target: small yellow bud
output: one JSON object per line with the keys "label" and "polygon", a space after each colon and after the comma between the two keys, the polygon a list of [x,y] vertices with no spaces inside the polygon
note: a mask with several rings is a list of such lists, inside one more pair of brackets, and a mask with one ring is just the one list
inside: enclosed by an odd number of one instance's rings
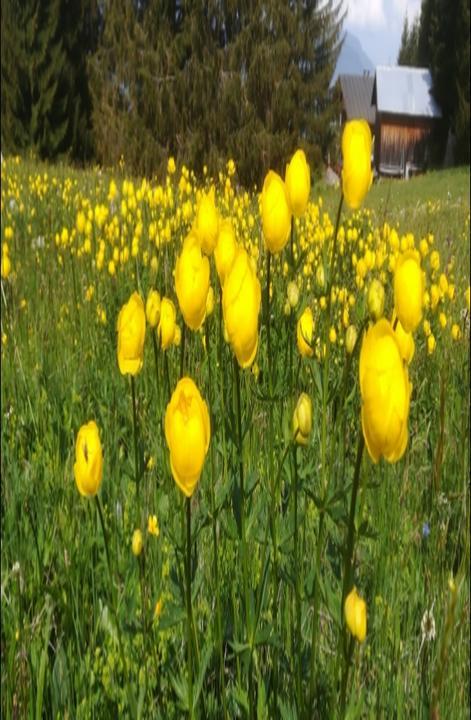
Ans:
{"label": "small yellow bud", "polygon": [[299,397],[293,416],[293,434],[295,442],[299,444],[306,445],[312,428],[312,403],[310,398],[304,391]]}
{"label": "small yellow bud", "polygon": [[436,342],[435,338],[433,334],[430,334],[427,339],[427,350],[429,355],[433,354],[434,351],[436,346]]}
{"label": "small yellow bud", "polygon": [[367,610],[365,601],[358,595],[355,586],[346,598],[344,607],[345,619],[348,628],[353,636],[361,643],[365,640],[367,628]]}
{"label": "small yellow bud", "polygon": [[142,533],[140,529],[136,529],[133,534],[132,539],[132,550],[133,554],[137,557],[141,554],[143,547],[143,542]]}
{"label": "small yellow bud", "polygon": [[385,293],[383,285],[376,279],[374,279],[369,286],[368,295],[367,299],[369,312],[373,319],[378,320],[383,316],[384,308]]}
{"label": "small yellow bud", "polygon": [[352,353],[356,343],[357,339],[357,331],[355,325],[350,325],[347,329],[345,339],[345,345],[347,353],[350,354]]}

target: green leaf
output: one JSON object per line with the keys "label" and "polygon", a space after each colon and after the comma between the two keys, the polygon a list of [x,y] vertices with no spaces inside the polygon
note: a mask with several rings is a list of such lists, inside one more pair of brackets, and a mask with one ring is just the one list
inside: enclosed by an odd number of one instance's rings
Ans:
{"label": "green leaf", "polygon": [[172,604],[164,605],[163,613],[159,619],[158,628],[161,630],[165,630],[178,624],[184,621],[186,617],[186,613],[185,609],[180,606]]}
{"label": "green leaf", "polygon": [[44,643],[41,655],[38,677],[37,693],[36,700],[36,719],[41,720],[43,713],[43,700],[45,677],[48,655],[48,647],[52,625],[51,621],[53,606],[50,600],[49,596],[47,596],[46,603],[48,607],[44,635]]}
{"label": "green leaf", "polygon": [[268,720],[268,710],[266,702],[266,696],[265,685],[261,677],[258,684],[257,703],[257,720]]}
{"label": "green leaf", "polygon": [[248,696],[245,690],[238,685],[236,685],[232,690],[232,695],[234,699],[241,708],[247,713],[249,713],[249,703]]}
{"label": "green leaf", "polygon": [[170,673],[170,679],[173,687],[177,696],[182,709],[187,712],[189,711],[188,702],[188,686],[186,678],[181,675],[177,677]]}
{"label": "green leaf", "polygon": [[232,640],[234,641],[229,641],[229,643],[236,655],[239,655],[247,652],[250,651],[250,645],[247,643],[241,643],[236,640]]}
{"label": "green leaf", "polygon": [[193,701],[195,707],[197,703],[202,689],[202,688],[208,664],[211,657],[213,645],[212,638],[209,638],[204,648],[200,661],[198,676],[196,679],[194,693],[194,697]]}

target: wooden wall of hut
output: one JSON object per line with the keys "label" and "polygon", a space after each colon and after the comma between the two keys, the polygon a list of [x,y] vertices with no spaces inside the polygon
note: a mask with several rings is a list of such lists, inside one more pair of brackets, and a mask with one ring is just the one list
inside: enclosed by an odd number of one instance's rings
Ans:
{"label": "wooden wall of hut", "polygon": [[377,121],[375,147],[375,157],[377,168],[381,165],[385,166],[402,168],[403,173],[407,162],[420,167],[425,167],[427,162],[427,149],[431,131],[431,124],[423,119],[392,117],[383,117]]}

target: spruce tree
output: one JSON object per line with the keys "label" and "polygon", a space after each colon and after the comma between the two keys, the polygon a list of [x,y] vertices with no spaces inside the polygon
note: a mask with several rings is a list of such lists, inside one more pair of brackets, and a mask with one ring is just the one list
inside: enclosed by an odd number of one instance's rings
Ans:
{"label": "spruce tree", "polygon": [[83,159],[91,155],[90,136],[90,108],[84,56],[89,47],[87,40],[93,36],[93,0],[82,0],[72,3],[62,0],[50,0],[46,2],[38,0],[4,0],[1,5],[2,19],[2,84],[1,97],[2,119],[2,143],[7,151],[15,152],[30,148],[43,158],[54,158],[63,153]]}

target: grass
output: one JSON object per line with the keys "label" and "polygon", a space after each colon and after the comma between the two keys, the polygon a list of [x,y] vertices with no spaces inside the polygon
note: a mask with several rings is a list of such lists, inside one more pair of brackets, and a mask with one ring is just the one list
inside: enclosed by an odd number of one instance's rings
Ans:
{"label": "grass", "polygon": [[[211,259],[216,308],[206,321],[208,333],[186,331],[184,365],[209,405],[212,429],[210,451],[191,506],[192,708],[190,702],[187,649],[186,532],[183,497],[172,479],[162,422],[168,398],[166,363],[172,391],[180,375],[181,345],[154,356],[150,327],[146,336],[143,369],[136,379],[140,505],[136,495],[133,414],[130,379],[120,375],[116,358],[116,321],[120,308],[137,288],[144,298],[152,287],[173,298],[182,327],[171,271],[194,214],[199,183],[189,174],[183,192],[178,191],[179,176],[169,177],[158,191],[156,183],[123,188],[124,170],[115,174],[119,195],[108,198],[111,174],[18,162],[10,158],[2,166],[2,241],[7,243],[12,272],[2,282],[1,586],[2,590],[1,672],[2,717],[182,717],[340,717],[341,676],[348,665],[346,717],[426,717],[438,710],[454,718],[468,717],[470,615],[469,556],[469,318],[464,293],[469,284],[469,168],[432,173],[409,180],[375,182],[360,212],[343,211],[341,223],[346,239],[336,282],[346,300],[333,303],[332,322],[337,337],[325,361],[321,349],[331,329],[315,274],[321,263],[326,275],[339,191],[316,186],[309,215],[297,225],[293,255],[287,249],[272,265],[273,294],[270,305],[270,350],[267,345],[266,306],[260,312],[258,353],[253,368],[240,372],[242,448],[238,434],[237,375],[230,346],[221,339],[218,279]],[[405,246],[426,240],[428,252],[422,259],[428,292],[441,287],[437,304],[423,308],[437,347],[430,353],[423,323],[417,330],[409,374],[412,385],[408,449],[399,463],[373,463],[364,451],[355,517],[354,583],[367,604],[368,624],[365,643],[353,642],[350,663],[341,606],[343,570],[356,451],[361,428],[357,354],[346,371],[344,310],[358,330],[367,317],[366,290],[373,276],[385,283],[387,317],[394,303],[391,259]],[[109,544],[113,588],[109,582],[103,536],[95,504],[79,496],[74,480],[75,439],[81,424],[95,419],[104,449],[104,473],[100,494]],[[236,234],[254,259],[265,295],[266,263],[256,201],[228,191],[226,175],[216,186],[219,211],[233,218]],[[313,426],[308,446],[293,450],[291,418],[300,391],[308,392],[313,404]],[[301,358],[296,345],[296,320],[307,305],[313,308],[318,345],[313,359]],[[384,245],[385,260],[359,279],[353,259]],[[286,288],[290,279],[299,285],[298,307],[286,314]],[[137,523],[144,534],[144,551],[138,559],[131,554],[131,539]],[[119,649],[118,629],[122,635],[134,710],[126,689],[126,672]],[[89,231],[78,231],[77,214],[92,212]],[[158,516],[159,537],[147,533],[148,516]],[[108,217],[101,225],[94,212],[98,204],[108,207]],[[299,579],[294,570],[296,527],[299,532]],[[430,268],[432,250],[440,253],[440,269]],[[109,274],[115,248],[124,254]],[[220,599],[222,638],[216,620]],[[312,665],[314,695],[308,696]],[[113,594],[117,599],[117,621],[113,612]]]}

